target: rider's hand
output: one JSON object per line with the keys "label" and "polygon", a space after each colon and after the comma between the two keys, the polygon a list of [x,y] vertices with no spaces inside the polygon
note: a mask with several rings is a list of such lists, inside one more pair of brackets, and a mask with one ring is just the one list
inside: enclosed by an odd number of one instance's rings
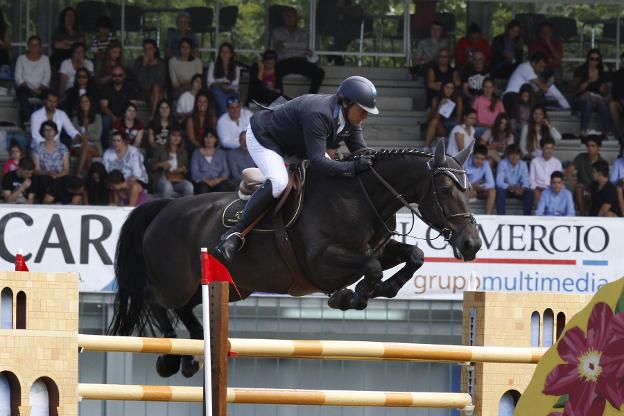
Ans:
{"label": "rider's hand", "polygon": [[371,168],[373,164],[373,161],[372,156],[368,155],[363,155],[355,159],[354,164],[354,173],[357,174],[361,172],[365,171]]}

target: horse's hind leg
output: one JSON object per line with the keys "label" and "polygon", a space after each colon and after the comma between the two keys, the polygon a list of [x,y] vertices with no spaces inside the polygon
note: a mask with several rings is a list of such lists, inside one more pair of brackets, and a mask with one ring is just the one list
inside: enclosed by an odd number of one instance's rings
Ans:
{"label": "horse's hind leg", "polygon": [[[162,355],[157,358],[156,367],[157,373],[162,377],[169,377],[177,373],[180,369],[181,357],[178,355]],[[150,307],[153,315],[159,326],[165,338],[176,338],[177,335],[167,315],[167,310],[157,305],[151,305]]]}
{"label": "horse's hind leg", "polygon": [[[189,332],[190,338],[193,339],[203,339],[204,334],[202,325],[193,312],[193,307],[201,301],[201,293],[199,290],[192,300],[182,308],[174,310]],[[188,378],[193,376],[200,368],[198,360],[193,356],[186,355],[182,357],[181,366],[181,371],[184,376]]]}
{"label": "horse's hind leg", "polygon": [[377,284],[371,297],[382,297],[391,298],[395,297],[401,288],[411,279],[413,275],[424,263],[424,253],[418,247],[391,240],[386,246],[379,260],[383,269],[386,270],[404,262],[407,264],[392,276],[384,281]]}

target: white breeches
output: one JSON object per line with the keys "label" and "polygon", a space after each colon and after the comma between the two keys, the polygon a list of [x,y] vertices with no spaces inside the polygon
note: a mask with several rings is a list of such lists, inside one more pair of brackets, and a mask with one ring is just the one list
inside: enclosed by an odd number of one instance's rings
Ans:
{"label": "white breeches", "polygon": [[266,179],[271,180],[272,190],[272,196],[278,199],[288,185],[288,174],[284,159],[280,155],[273,151],[262,146],[255,137],[250,126],[249,126],[246,133],[246,138],[248,150],[257,167],[261,170]]}

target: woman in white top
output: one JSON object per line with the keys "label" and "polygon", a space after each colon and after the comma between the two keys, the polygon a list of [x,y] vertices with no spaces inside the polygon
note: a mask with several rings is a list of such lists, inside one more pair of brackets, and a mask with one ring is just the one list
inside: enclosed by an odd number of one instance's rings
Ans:
{"label": "woman in white top", "polygon": [[527,124],[522,129],[520,139],[520,145],[522,153],[524,159],[529,161],[536,157],[540,156],[542,152],[539,145],[541,139],[545,137],[550,137],[557,141],[561,140],[561,135],[554,126],[551,125],[548,116],[544,107],[540,105],[536,105],[533,109]]}
{"label": "woman in white top", "polygon": [[191,86],[191,79],[195,74],[204,72],[201,60],[197,57],[193,56],[192,51],[192,41],[187,38],[182,38],[180,41],[180,53],[178,56],[174,57],[169,60],[169,71],[171,82],[173,89],[174,98],[178,97],[184,92],[190,90]]}
{"label": "woman in white top", "polygon": [[474,141],[475,135],[475,125],[477,121],[477,114],[475,110],[470,108],[463,113],[462,122],[453,128],[449,136],[449,143],[447,148],[447,152],[450,156],[454,156]]}
{"label": "woman in white top", "polygon": [[210,89],[213,95],[217,113],[217,118],[227,111],[227,99],[232,96],[239,98],[238,90],[240,75],[240,67],[236,66],[233,45],[227,42],[225,42],[220,45],[216,62],[210,63],[207,74],[207,85]]}
{"label": "woman in white top", "polygon": [[73,86],[77,70],[84,67],[88,70],[91,75],[93,75],[94,69],[93,63],[88,59],[85,58],[86,44],[78,42],[72,45],[72,52],[71,58],[64,60],[61,65],[59,71],[60,76],[59,83],[59,89],[62,93]]}
{"label": "woman in white top", "polygon": [[177,101],[176,106],[176,116],[180,122],[181,121],[192,113],[194,107],[197,94],[202,90],[203,86],[202,74],[198,73],[193,76],[191,80],[191,89],[180,96]]}

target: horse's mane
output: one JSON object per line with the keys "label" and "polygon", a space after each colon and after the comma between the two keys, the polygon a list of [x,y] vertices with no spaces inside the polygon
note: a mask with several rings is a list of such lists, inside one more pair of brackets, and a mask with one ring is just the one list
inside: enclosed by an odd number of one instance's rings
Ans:
{"label": "horse's mane", "polygon": [[353,160],[361,156],[372,156],[378,160],[393,160],[406,157],[413,156],[425,157],[430,158],[435,156],[431,153],[411,148],[389,149],[381,149],[363,148],[365,149],[360,149],[350,154],[342,154],[340,159],[346,161]]}

